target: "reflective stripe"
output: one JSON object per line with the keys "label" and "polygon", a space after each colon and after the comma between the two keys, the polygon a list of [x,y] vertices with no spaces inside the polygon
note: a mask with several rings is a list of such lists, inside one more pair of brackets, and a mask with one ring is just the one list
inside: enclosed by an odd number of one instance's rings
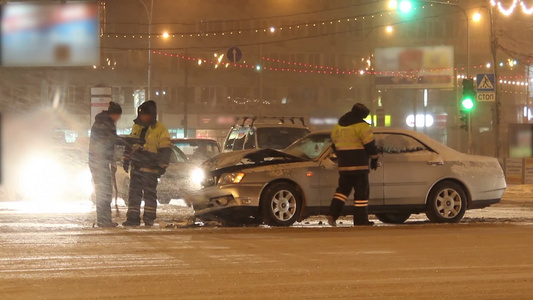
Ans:
{"label": "reflective stripe", "polygon": [[343,145],[337,146],[336,144],[336,149],[341,151],[346,150],[360,150],[365,148],[362,146],[341,146]]}
{"label": "reflective stripe", "polygon": [[379,157],[379,155],[370,155],[370,158],[373,159],[378,159]]}
{"label": "reflective stripe", "polygon": [[353,166],[351,167],[339,167],[338,170],[341,171],[348,171],[363,170],[367,170],[370,168],[367,166]]}
{"label": "reflective stripe", "polygon": [[134,207],[128,206],[128,211],[135,212],[140,212],[140,209],[138,207]]}
{"label": "reflective stripe", "polygon": [[368,203],[368,200],[355,200],[355,203]]}
{"label": "reflective stripe", "polygon": [[156,212],[156,208],[152,207],[149,207],[145,206],[144,209],[145,211],[152,212]]}
{"label": "reflective stripe", "polygon": [[334,198],[344,201],[346,201],[347,198],[348,197],[340,193],[335,193],[334,196]]}
{"label": "reflective stripe", "polygon": [[154,169],[142,167],[142,168],[139,169],[140,171],[148,173],[158,174],[159,172],[159,170],[158,169]]}
{"label": "reflective stripe", "polygon": [[369,205],[367,204],[355,204],[355,207],[366,207]]}

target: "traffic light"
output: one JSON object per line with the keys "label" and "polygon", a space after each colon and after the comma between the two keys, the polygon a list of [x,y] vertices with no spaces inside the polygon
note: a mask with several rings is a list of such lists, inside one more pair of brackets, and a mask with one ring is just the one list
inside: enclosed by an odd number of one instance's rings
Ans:
{"label": "traffic light", "polygon": [[463,79],[462,83],[463,87],[462,99],[461,100],[461,109],[467,112],[469,112],[473,110],[475,106],[476,91],[474,89],[474,84],[473,79]]}
{"label": "traffic light", "polygon": [[411,12],[413,8],[413,4],[411,0],[400,0],[397,5],[397,7],[400,13],[407,14]]}
{"label": "traffic light", "polygon": [[470,116],[470,112],[462,109],[460,111],[460,124],[461,122],[460,128],[468,132],[470,120],[469,121]]}

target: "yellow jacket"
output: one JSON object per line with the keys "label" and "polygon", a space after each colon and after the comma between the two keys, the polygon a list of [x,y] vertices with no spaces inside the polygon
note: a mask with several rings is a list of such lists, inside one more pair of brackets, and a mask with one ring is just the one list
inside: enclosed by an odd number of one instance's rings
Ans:
{"label": "yellow jacket", "polygon": [[132,130],[130,137],[138,139],[140,143],[133,145],[133,153],[131,161],[134,168],[137,167],[142,171],[156,173],[160,170],[168,168],[171,152],[171,148],[170,136],[167,128],[161,122],[155,122],[153,125],[145,126],[138,124],[134,124]]}

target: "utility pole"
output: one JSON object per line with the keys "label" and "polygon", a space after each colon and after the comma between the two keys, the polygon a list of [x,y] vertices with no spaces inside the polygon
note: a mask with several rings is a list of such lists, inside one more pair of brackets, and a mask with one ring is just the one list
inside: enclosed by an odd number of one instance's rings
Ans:
{"label": "utility pole", "polygon": [[[184,111],[183,109],[184,116],[183,120],[184,132],[184,137],[187,138],[188,136],[188,105],[189,99],[188,86],[189,68],[190,60],[186,59],[188,60],[184,60],[185,65],[184,84]],[[188,51],[186,48],[185,53],[185,55],[188,59]]]}
{"label": "utility pole", "polygon": [[501,147],[500,124],[501,97],[500,91],[500,87],[497,80],[499,78],[498,73],[497,55],[498,45],[498,39],[496,36],[495,21],[494,19],[495,17],[492,6],[491,6],[489,10],[490,20],[490,41],[492,61],[494,67],[495,79],[495,93],[496,97],[494,110],[493,117],[494,115],[493,129],[495,133],[495,142],[496,146],[495,153],[496,157],[500,158],[501,154]]}
{"label": "utility pole", "polygon": [[152,25],[153,5],[155,0],[151,0],[150,8],[149,10],[147,6],[143,0],[139,0],[145,9],[147,14],[148,24],[148,56],[147,77],[147,95],[145,95],[145,100],[150,100],[151,96],[151,51],[152,53],[151,44],[151,35]]}

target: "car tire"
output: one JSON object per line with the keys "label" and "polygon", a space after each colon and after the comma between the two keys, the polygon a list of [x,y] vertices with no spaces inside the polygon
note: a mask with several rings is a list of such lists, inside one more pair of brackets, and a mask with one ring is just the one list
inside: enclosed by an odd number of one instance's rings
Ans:
{"label": "car tire", "polygon": [[467,205],[467,198],[466,193],[460,185],[454,182],[448,181],[447,181],[436,184],[431,191],[427,200],[426,211],[427,216],[431,222],[440,223],[457,223],[462,219],[466,211]]}
{"label": "car tire", "polygon": [[296,222],[302,209],[302,198],[300,193],[293,184],[283,182],[279,182],[268,186],[263,192],[262,194],[260,206],[262,221],[266,224],[272,226],[291,226]]}
{"label": "car tire", "polygon": [[380,221],[387,224],[402,224],[412,215],[409,213],[380,213],[375,215],[378,219]]}
{"label": "car tire", "polygon": [[162,197],[164,198],[159,198],[158,200],[160,204],[169,204],[171,200],[171,198],[167,197]]}

